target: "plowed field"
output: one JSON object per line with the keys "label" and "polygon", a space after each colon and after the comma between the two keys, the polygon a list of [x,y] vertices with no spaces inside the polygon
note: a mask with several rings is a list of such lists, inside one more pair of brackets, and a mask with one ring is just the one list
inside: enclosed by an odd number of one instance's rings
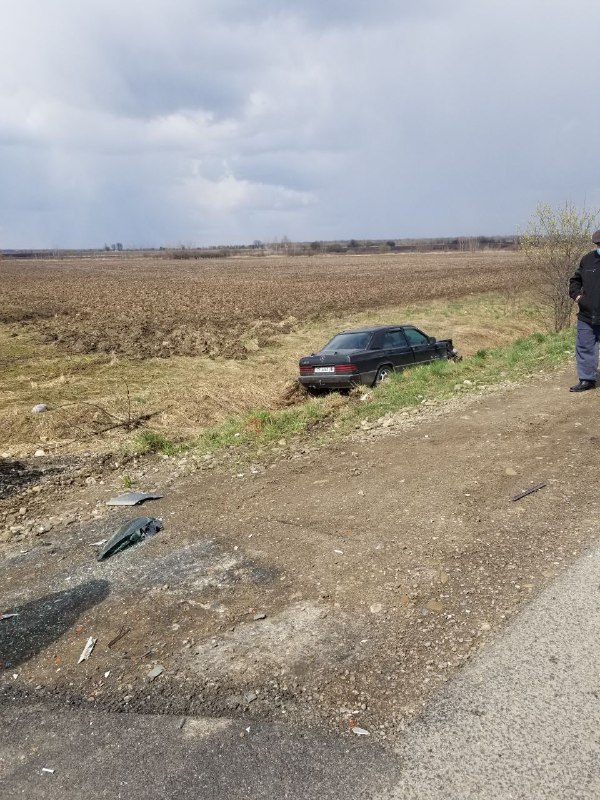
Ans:
{"label": "plowed field", "polygon": [[71,353],[105,352],[138,357],[182,355],[203,355],[239,358],[269,342],[275,334],[289,332],[297,323],[340,312],[382,308],[431,299],[455,298],[486,292],[514,292],[527,288],[530,282],[521,254],[513,252],[397,254],[359,256],[238,258],[187,261],[166,259],[158,255],[133,257],[128,254],[83,258],[35,260],[0,259],[0,284],[2,288],[0,322],[30,325],[47,341],[55,342]]}

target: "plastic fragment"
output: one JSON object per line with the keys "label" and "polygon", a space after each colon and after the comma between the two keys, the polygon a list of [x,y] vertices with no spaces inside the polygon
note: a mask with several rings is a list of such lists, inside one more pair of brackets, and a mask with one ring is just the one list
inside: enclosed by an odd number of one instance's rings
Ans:
{"label": "plastic fragment", "polygon": [[124,523],[108,541],[103,548],[96,559],[100,561],[117,553],[137,543],[154,534],[162,529],[162,525],[160,521],[151,517],[139,517]]}
{"label": "plastic fragment", "polygon": [[157,678],[159,676],[164,672],[164,667],[161,665],[156,665],[148,674],[148,679],[153,680]]}
{"label": "plastic fragment", "polygon": [[30,412],[34,414],[43,413],[49,410],[47,404],[42,403],[35,405]]}
{"label": "plastic fragment", "polygon": [[97,639],[90,636],[78,660],[78,664],[84,662],[82,661],[88,660],[92,652],[97,641]]}
{"label": "plastic fragment", "polygon": [[110,498],[106,503],[106,505],[113,506],[133,506],[145,502],[146,500],[161,499],[163,495],[154,493],[134,492],[128,492],[113,498]]}
{"label": "plastic fragment", "polygon": [[253,617],[254,621],[258,621],[266,619],[266,614],[261,612],[262,613],[258,613]]}
{"label": "plastic fragment", "polygon": [[356,726],[351,729],[354,734],[361,736],[369,736],[370,732],[363,728]]}
{"label": "plastic fragment", "polygon": [[51,768],[42,768],[42,772],[53,774],[54,774],[55,770]]}
{"label": "plastic fragment", "polygon": [[16,617],[20,614],[16,613],[4,613],[0,615],[0,621],[15,617]]}

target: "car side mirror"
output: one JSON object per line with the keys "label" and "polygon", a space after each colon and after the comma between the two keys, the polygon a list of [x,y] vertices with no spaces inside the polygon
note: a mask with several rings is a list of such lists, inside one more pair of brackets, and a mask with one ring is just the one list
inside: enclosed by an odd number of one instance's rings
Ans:
{"label": "car side mirror", "polygon": [[432,344],[436,343],[437,340],[436,337],[432,336],[431,336],[427,338],[429,338],[429,343]]}

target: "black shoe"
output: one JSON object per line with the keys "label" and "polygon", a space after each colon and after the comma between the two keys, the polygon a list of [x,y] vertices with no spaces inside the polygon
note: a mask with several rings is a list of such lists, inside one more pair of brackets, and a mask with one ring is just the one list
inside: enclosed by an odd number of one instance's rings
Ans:
{"label": "black shoe", "polygon": [[574,386],[570,387],[570,392],[581,392],[596,388],[596,382],[588,380],[580,380],[578,384]]}

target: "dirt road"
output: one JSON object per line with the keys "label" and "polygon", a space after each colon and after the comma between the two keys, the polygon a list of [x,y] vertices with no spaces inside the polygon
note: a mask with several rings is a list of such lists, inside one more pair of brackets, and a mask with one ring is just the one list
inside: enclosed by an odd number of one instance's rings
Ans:
{"label": "dirt road", "polygon": [[[515,387],[394,418],[343,443],[323,450],[301,442],[272,462],[232,473],[223,467],[181,476],[187,465],[170,460],[141,466],[133,476],[141,489],[165,489],[165,498],[138,510],[108,509],[104,502],[118,490],[120,472],[96,469],[83,486],[65,484],[55,491],[47,485],[11,503],[26,507],[23,516],[51,529],[39,536],[18,536],[5,543],[0,569],[0,611],[19,614],[0,623],[0,702],[173,714],[283,721],[344,731],[355,725],[369,730],[374,740],[393,741],[439,687],[512,616],[595,539],[600,477],[595,467],[599,442],[598,393],[568,394],[571,370]],[[101,563],[95,561],[96,542],[108,537],[121,521],[141,513],[162,517],[164,530],[148,541]],[[546,487],[516,503],[510,499],[521,490],[544,481]],[[90,660],[76,664],[89,636],[98,639]],[[148,674],[157,664],[164,669],[154,680]]]}

